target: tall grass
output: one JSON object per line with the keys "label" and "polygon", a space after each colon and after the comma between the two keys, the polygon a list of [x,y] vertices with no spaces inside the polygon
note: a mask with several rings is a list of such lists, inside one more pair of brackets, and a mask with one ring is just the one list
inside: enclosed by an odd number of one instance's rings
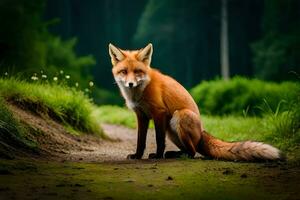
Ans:
{"label": "tall grass", "polygon": [[288,109],[284,110],[285,111],[280,112],[280,108],[281,104],[278,104],[278,107],[274,110],[269,106],[267,102],[265,102],[266,105],[264,109],[264,116],[268,121],[269,122],[272,133],[267,136],[267,140],[272,140],[284,148],[285,147],[293,148],[295,145],[299,145],[300,143],[300,92],[299,95],[294,101],[290,102],[283,102],[287,104],[288,104]]}
{"label": "tall grass", "polygon": [[98,134],[103,137],[103,133],[96,119],[92,115],[93,111],[95,108],[94,104],[85,96],[83,92],[77,91],[73,88],[68,87],[64,85],[44,83],[39,82],[31,83],[11,77],[11,78],[0,79],[0,95],[6,100],[45,117],[50,117],[63,123],[68,126],[70,126],[76,130],[82,132]]}

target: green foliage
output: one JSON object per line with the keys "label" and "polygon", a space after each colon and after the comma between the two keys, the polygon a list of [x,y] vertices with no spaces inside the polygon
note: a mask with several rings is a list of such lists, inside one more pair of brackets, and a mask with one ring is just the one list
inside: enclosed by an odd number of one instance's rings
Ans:
{"label": "green foliage", "polygon": [[0,22],[1,26],[0,33],[0,52],[1,68],[4,66],[14,67],[17,71],[21,65],[23,69],[28,69],[33,67],[31,66],[44,66],[45,62],[45,54],[46,48],[43,41],[46,33],[46,26],[42,21],[40,17],[44,6],[44,0],[34,0],[30,1],[24,0],[1,0],[0,5]]}
{"label": "green foliage", "polygon": [[253,59],[255,66],[255,73],[258,77],[270,80],[283,80],[297,78],[294,74],[288,74],[288,72],[299,72],[300,68],[300,13],[299,15],[300,4],[298,0],[265,0],[265,3],[263,19],[264,36],[252,45],[254,55]]}
{"label": "green foliage", "polygon": [[78,56],[75,52],[75,46],[78,39],[74,38],[67,40],[62,40],[60,37],[52,35],[48,30],[48,26],[52,23],[44,22],[42,18],[42,14],[44,9],[45,0],[34,0],[30,1],[22,0],[4,0],[0,2],[0,21],[1,25],[0,34],[0,59],[1,67],[0,71],[5,72],[21,72],[26,75],[31,75],[41,70],[47,71],[48,75],[58,75],[59,71],[63,70],[67,74],[71,76],[73,80],[82,84],[85,82],[92,80],[91,69],[96,63],[94,57],[90,55],[84,56]]}
{"label": "green foliage", "polygon": [[81,83],[81,85],[86,82],[92,79],[90,72],[90,68],[96,64],[95,60],[92,55],[78,57],[75,53],[74,49],[77,42],[77,38],[74,38],[64,41],[60,39],[62,38],[50,36],[46,42],[46,61],[45,66],[47,70],[50,74],[57,74],[62,69],[66,75],[67,74],[71,76],[73,80]]}
{"label": "green foliage", "polygon": [[206,81],[202,82],[191,90],[191,93],[193,97],[200,109],[201,113],[207,114],[220,115],[228,114],[261,115],[262,112],[261,107],[265,107],[264,101],[267,101],[271,109],[275,110],[280,102],[283,100],[286,102],[281,104],[283,110],[289,106],[287,102],[291,102],[297,97],[299,90],[299,83],[287,82],[280,83],[266,82],[255,79],[248,79],[240,77],[236,77],[228,81],[220,80]]}
{"label": "green foliage", "polygon": [[94,102],[98,105],[110,104],[113,105],[121,105],[125,102],[124,101],[120,95],[121,94],[114,93],[107,90],[102,89],[98,88],[95,88],[92,92],[91,96],[93,97]]}
{"label": "green foliage", "polygon": [[290,72],[299,72],[300,54],[300,38],[299,36],[300,32],[294,34],[281,36],[282,35],[276,35],[271,33],[267,35],[261,40],[252,45],[254,53],[254,60],[256,73],[258,77],[270,80],[279,80],[294,79],[298,77]]}
{"label": "green foliage", "polygon": [[135,43],[142,47],[149,42],[153,43],[154,47],[153,62],[153,66],[157,66],[160,70],[174,77],[186,87],[190,87],[195,84],[201,79],[210,77],[218,72],[215,66],[219,65],[218,57],[219,55],[219,46],[218,42],[219,36],[219,25],[215,23],[214,19],[219,15],[219,6],[217,1],[191,1],[187,3],[183,1],[166,0],[162,1],[158,0],[149,0],[139,22],[136,33],[133,39]]}
{"label": "green foliage", "polygon": [[92,113],[95,107],[85,95],[81,91],[77,91],[73,88],[70,88],[64,85],[53,84],[49,84],[38,82],[34,83],[30,83],[13,78],[7,79],[0,79],[0,95],[8,101],[11,101],[16,104],[32,111],[42,116],[48,116],[74,128],[75,130],[102,135],[103,137],[103,133],[97,121],[93,118]]}

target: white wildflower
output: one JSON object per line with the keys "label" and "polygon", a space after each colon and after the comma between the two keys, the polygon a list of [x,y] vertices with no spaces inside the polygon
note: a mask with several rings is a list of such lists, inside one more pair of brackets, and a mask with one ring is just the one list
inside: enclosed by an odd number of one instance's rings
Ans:
{"label": "white wildflower", "polygon": [[87,88],[85,88],[85,92],[89,92],[89,89]]}
{"label": "white wildflower", "polygon": [[43,74],[42,75],[41,77],[45,79],[47,78],[47,75]]}
{"label": "white wildflower", "polygon": [[60,74],[64,74],[64,71],[62,70],[60,70]]}
{"label": "white wildflower", "polygon": [[66,79],[70,79],[70,75],[66,75],[65,77]]}
{"label": "white wildflower", "polygon": [[8,76],[8,72],[5,72],[4,75],[7,76]]}
{"label": "white wildflower", "polygon": [[37,76],[32,76],[31,79],[35,81],[39,79],[38,78]]}
{"label": "white wildflower", "polygon": [[59,79],[57,77],[53,77],[53,80],[56,81]]}
{"label": "white wildflower", "polygon": [[95,86],[94,85],[94,84],[91,80],[89,83],[90,88],[91,87]]}
{"label": "white wildflower", "polygon": [[75,86],[78,87],[79,85],[78,81],[77,83],[76,81]]}

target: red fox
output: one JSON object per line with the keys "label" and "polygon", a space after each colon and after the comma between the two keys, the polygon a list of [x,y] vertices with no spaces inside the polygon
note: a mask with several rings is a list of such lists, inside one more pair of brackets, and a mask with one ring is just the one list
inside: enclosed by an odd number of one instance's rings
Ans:
{"label": "red fox", "polygon": [[[174,79],[161,73],[157,70],[150,67],[153,50],[151,42],[143,49],[131,51],[118,48],[109,43],[109,52],[113,66],[112,71],[115,80],[118,85],[122,95],[126,101],[126,105],[136,113],[138,125],[138,132],[136,152],[127,156],[128,159],[141,159],[144,153],[149,120],[153,119],[155,127],[157,148],[156,152],[149,155],[149,159],[154,159],[178,157],[183,154],[193,158],[197,152],[207,157],[211,158],[227,160],[243,160],[247,161],[262,160],[278,160],[283,158],[280,150],[270,145],[259,142],[250,141],[238,142],[225,142],[218,139],[206,132],[200,119],[200,113],[196,104],[191,96],[185,88]],[[165,149],[165,140],[166,134],[170,139],[181,151],[175,152],[172,151],[164,153]]]}

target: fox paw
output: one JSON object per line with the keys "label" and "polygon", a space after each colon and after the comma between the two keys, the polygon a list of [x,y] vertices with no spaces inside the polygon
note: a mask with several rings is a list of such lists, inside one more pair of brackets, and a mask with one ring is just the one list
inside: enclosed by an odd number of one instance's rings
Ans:
{"label": "fox paw", "polygon": [[127,157],[127,159],[141,159],[141,156],[139,156],[136,154],[129,154]]}
{"label": "fox paw", "polygon": [[159,159],[163,158],[163,155],[159,155],[155,153],[150,153],[148,158],[151,159]]}

